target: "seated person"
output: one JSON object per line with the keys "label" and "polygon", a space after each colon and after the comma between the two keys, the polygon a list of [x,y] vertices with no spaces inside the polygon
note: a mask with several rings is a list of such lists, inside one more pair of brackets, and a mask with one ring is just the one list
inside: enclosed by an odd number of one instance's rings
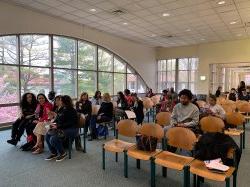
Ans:
{"label": "seated person", "polygon": [[230,91],[228,98],[229,100],[236,101],[237,99],[236,93],[236,89],[234,88],[233,87]]}
{"label": "seated person", "polygon": [[76,102],[76,111],[84,115],[85,117],[85,124],[84,129],[87,134],[87,132],[89,127],[91,116],[92,110],[92,106],[90,100],[89,102],[88,94],[85,92],[83,92],[80,97],[79,101]]}
{"label": "seated person", "polygon": [[175,104],[175,102],[172,98],[172,95],[170,91],[164,90],[163,89],[163,94],[160,101],[160,112],[172,112],[173,108]]}
{"label": "seated person", "polygon": [[122,92],[118,92],[117,94],[118,96],[117,105],[118,107],[117,108],[124,110],[128,110],[129,108],[129,106],[124,94]]}
{"label": "seated person", "polygon": [[8,142],[7,143],[14,145],[16,145],[20,139],[23,134],[25,129],[30,122],[31,124],[32,119],[34,119],[35,110],[37,106],[37,101],[35,95],[31,93],[25,93],[22,97],[20,104],[21,114],[21,116],[12,124],[11,139],[6,141]]}
{"label": "seated person", "polygon": [[102,101],[101,91],[100,93],[100,91],[96,91],[94,97],[91,98],[91,101],[92,105],[101,105]]}
{"label": "seated person", "polygon": [[208,102],[207,106],[206,104],[204,108],[206,114],[218,117],[222,119],[223,121],[225,118],[226,113],[225,111],[221,106],[221,105],[216,104],[217,97],[214,95],[209,95]]}
{"label": "seated person", "polygon": [[[149,97],[150,98],[154,96],[155,95],[150,87],[149,89],[148,87],[148,90],[145,96],[145,97]],[[131,96],[132,96],[132,95],[131,94]]]}
{"label": "seated person", "polygon": [[78,135],[78,128],[76,128],[77,120],[77,112],[73,107],[72,99],[69,96],[65,95],[61,97],[59,105],[61,106],[59,110],[55,120],[53,124],[50,125],[50,130],[47,132],[46,137],[46,141],[48,145],[51,155],[47,158],[44,160],[51,160],[56,159],[56,161],[60,161],[64,160],[67,155],[63,147],[63,138],[60,137],[58,131],[66,137],[69,137],[73,139]]}
{"label": "seated person", "polygon": [[131,107],[132,111],[134,111],[134,112],[136,116],[136,120],[138,124],[142,124],[144,118],[143,103],[139,98],[138,98],[136,93],[132,93],[131,95],[133,100],[133,107]]}
{"label": "seated person", "polygon": [[245,88],[242,89],[242,93],[239,97],[239,100],[249,101],[250,100],[250,96],[247,92]]}
{"label": "seated person", "polygon": [[113,103],[111,102],[111,98],[109,94],[108,93],[104,93],[103,97],[103,101],[97,114],[97,116],[92,116],[91,119],[91,138],[88,140],[91,141],[94,139],[97,139],[97,134],[96,123],[99,123],[111,121],[113,116]]}
{"label": "seated person", "polygon": [[35,126],[33,132],[36,137],[36,143],[34,147],[32,148],[33,150],[32,154],[39,154],[43,152],[44,144],[43,136],[46,135],[47,130],[46,130],[44,121],[45,122],[49,121],[49,112],[52,111],[53,106],[52,105],[48,100],[45,95],[40,93],[39,95],[38,93],[37,99],[39,103],[38,104],[35,112],[36,114],[36,118],[33,122],[33,123]]}
{"label": "seated person", "polygon": [[192,130],[194,130],[196,129],[199,122],[199,109],[192,103],[191,102],[192,98],[192,94],[190,90],[184,89],[179,93],[180,103],[176,104],[173,110],[171,117],[171,121],[170,123],[172,127],[175,126],[189,128]]}
{"label": "seated person", "polygon": [[133,104],[132,98],[130,92],[130,90],[129,89],[125,89],[124,92],[125,98],[129,107],[131,107]]}

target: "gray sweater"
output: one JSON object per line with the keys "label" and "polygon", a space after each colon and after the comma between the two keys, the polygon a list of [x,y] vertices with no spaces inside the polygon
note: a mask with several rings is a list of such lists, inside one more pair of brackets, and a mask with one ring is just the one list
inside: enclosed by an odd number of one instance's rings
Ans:
{"label": "gray sweater", "polygon": [[187,127],[193,127],[197,125],[198,125],[199,121],[199,109],[194,104],[190,103],[188,105],[184,105],[180,103],[178,103],[173,109],[173,111],[171,117],[171,126],[173,126],[179,123],[185,123],[183,124]]}

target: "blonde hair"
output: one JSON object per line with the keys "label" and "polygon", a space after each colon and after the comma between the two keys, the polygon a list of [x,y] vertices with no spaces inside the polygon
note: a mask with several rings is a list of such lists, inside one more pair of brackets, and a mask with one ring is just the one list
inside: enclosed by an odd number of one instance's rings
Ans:
{"label": "blonde hair", "polygon": [[103,96],[103,101],[110,102],[111,102],[111,98],[109,93],[104,93]]}

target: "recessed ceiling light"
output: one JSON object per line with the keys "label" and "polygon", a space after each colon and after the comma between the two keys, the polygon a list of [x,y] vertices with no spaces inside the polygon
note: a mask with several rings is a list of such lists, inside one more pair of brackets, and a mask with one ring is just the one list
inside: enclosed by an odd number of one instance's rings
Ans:
{"label": "recessed ceiling light", "polygon": [[222,5],[226,3],[225,1],[220,1],[216,4]]}
{"label": "recessed ceiling light", "polygon": [[235,35],[239,37],[243,35],[240,33],[239,34]]}
{"label": "recessed ceiling light", "polygon": [[165,17],[167,17],[171,15],[168,13],[163,13],[162,16]]}
{"label": "recessed ceiling light", "polygon": [[128,25],[128,23],[126,22],[124,22],[123,25]]}
{"label": "recessed ceiling light", "polygon": [[156,34],[151,34],[150,37],[156,37]]}
{"label": "recessed ceiling light", "polygon": [[93,8],[93,9],[88,10],[91,12],[96,12],[96,9]]}
{"label": "recessed ceiling light", "polygon": [[191,29],[186,29],[187,32],[191,31]]}
{"label": "recessed ceiling light", "polygon": [[238,23],[235,21],[231,21],[230,24],[232,25]]}
{"label": "recessed ceiling light", "polygon": [[202,38],[200,39],[203,41],[206,39]]}

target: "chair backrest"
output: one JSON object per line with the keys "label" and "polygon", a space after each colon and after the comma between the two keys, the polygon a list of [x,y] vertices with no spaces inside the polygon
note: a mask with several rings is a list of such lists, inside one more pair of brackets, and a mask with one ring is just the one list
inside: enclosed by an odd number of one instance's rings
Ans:
{"label": "chair backrest", "polygon": [[242,103],[242,104],[238,106],[238,110],[241,112],[248,113],[250,113],[250,103],[246,102],[248,103]]}
{"label": "chair backrest", "polygon": [[240,105],[248,104],[248,102],[243,100],[238,100],[234,103],[236,103],[236,106],[238,109],[242,106]]}
{"label": "chair backrest", "polygon": [[160,99],[161,95],[154,95],[156,96],[152,96],[151,99],[154,105],[158,104],[160,101]]}
{"label": "chair backrest", "polygon": [[224,126],[225,126],[224,121],[220,118],[212,116],[206,116],[208,117],[203,117],[200,121],[201,130],[204,132],[223,132]]}
{"label": "chair backrest", "polygon": [[172,127],[174,128],[170,128],[166,133],[166,137],[168,141],[168,145],[187,150],[193,150],[193,148],[197,140],[195,135],[194,132],[187,128],[179,127]]}
{"label": "chair backrest", "polygon": [[197,100],[196,102],[199,107],[200,108],[204,108],[206,104],[206,102],[202,100]]}
{"label": "chair backrest", "polygon": [[92,115],[97,115],[100,108],[100,105],[92,105]]}
{"label": "chair backrest", "polygon": [[150,136],[158,138],[158,140],[161,140],[164,136],[164,132],[163,128],[159,125],[154,123],[144,123],[140,129],[139,128],[139,132],[143,135]]}
{"label": "chair backrest", "polygon": [[170,125],[171,115],[171,113],[169,112],[159,112],[156,116],[156,123],[162,126],[165,126]]}
{"label": "chair backrest", "polygon": [[120,120],[117,125],[118,133],[118,134],[129,137],[135,137],[138,130],[138,126],[136,122],[134,120],[124,119],[125,120]]}
{"label": "chair backrest", "polygon": [[144,99],[143,97],[143,104],[144,108],[148,109],[153,107],[154,105],[153,101],[149,98],[145,97]]}
{"label": "chair backrest", "polygon": [[245,119],[243,115],[238,112],[228,112],[230,113],[226,113],[226,121],[227,123],[235,126],[242,125],[244,123]]}
{"label": "chair backrest", "polygon": [[83,128],[85,124],[85,117],[83,117],[83,114],[79,113],[77,113],[77,128]]}
{"label": "chair backrest", "polygon": [[225,111],[226,112],[234,112],[236,108],[236,105],[234,104],[223,104],[221,105],[222,107]]}

